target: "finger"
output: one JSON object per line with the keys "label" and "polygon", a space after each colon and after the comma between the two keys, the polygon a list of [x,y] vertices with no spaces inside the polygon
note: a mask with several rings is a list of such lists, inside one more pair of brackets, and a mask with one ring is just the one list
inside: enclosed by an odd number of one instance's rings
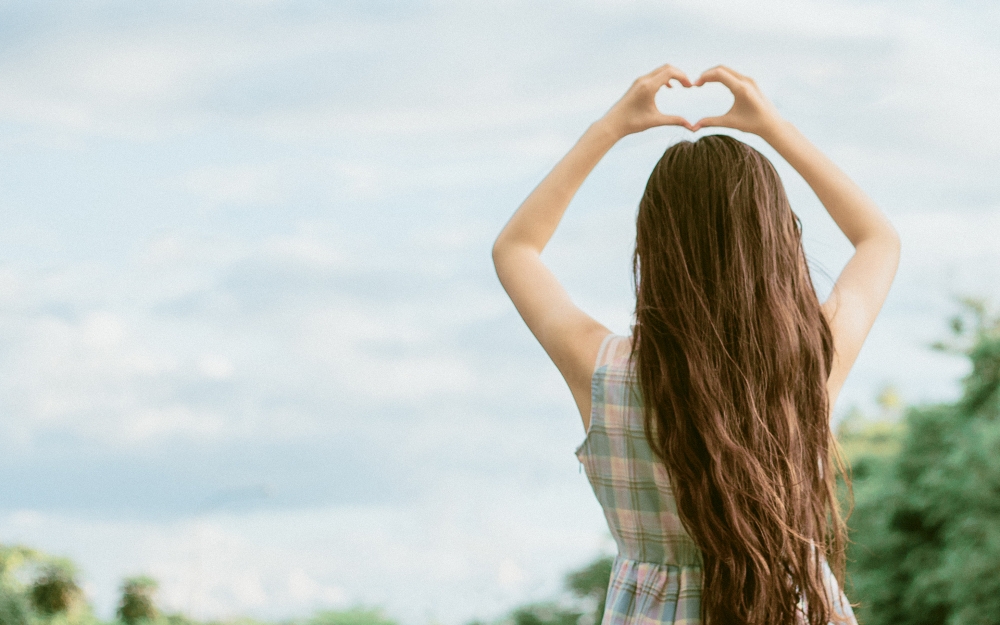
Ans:
{"label": "finger", "polygon": [[698,121],[691,127],[692,131],[696,131],[706,127],[725,126],[725,116],[718,116],[716,117],[709,117],[703,118]]}
{"label": "finger", "polygon": [[684,72],[668,63],[654,70],[641,78],[651,80],[670,87],[670,80],[675,79],[686,87],[692,86],[690,80]]}
{"label": "finger", "polygon": [[700,86],[706,82],[707,78],[717,73],[722,67],[721,65],[717,65],[704,71],[698,77],[695,82],[695,86]]}
{"label": "finger", "polygon": [[709,69],[703,72],[695,82],[695,86],[701,86],[708,82],[719,82],[724,84],[735,81],[735,76],[729,73],[727,69],[720,65]]}
{"label": "finger", "polygon": [[665,115],[661,115],[659,121],[659,125],[667,125],[680,126],[690,130],[694,131],[694,126],[684,118],[680,116]]}
{"label": "finger", "polygon": [[658,67],[643,76],[643,78],[652,78],[656,76],[665,70],[669,69],[674,67],[669,63]]}
{"label": "finger", "polygon": [[743,74],[726,66],[720,66],[723,70],[735,76],[744,83],[748,83],[752,86],[757,87],[756,81],[751,77],[745,74]]}
{"label": "finger", "polygon": [[654,80],[669,87],[670,80],[675,79],[686,87],[690,87],[691,83],[686,74],[681,70],[670,65],[665,65],[657,70],[652,76]]}
{"label": "finger", "polygon": [[720,82],[732,91],[740,86],[740,79],[723,66],[717,66],[706,71],[701,75],[695,83],[695,86],[701,86],[708,82]]}
{"label": "finger", "polygon": [[723,65],[719,65],[718,67],[742,80],[747,80],[747,81],[751,80],[749,77],[727,66]]}
{"label": "finger", "polygon": [[691,87],[692,83],[685,73],[678,69],[674,68],[669,68],[657,76],[658,81],[662,81],[662,83],[668,87],[671,87],[670,82],[672,80],[676,80],[685,87]]}

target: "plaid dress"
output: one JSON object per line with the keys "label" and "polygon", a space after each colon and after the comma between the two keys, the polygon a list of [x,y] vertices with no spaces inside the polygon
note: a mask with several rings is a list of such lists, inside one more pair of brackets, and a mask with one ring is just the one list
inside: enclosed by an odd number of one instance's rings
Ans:
{"label": "plaid dress", "polygon": [[[576,451],[605,515],[618,549],[612,570],[602,625],[647,625],[666,624],[687,625],[700,623],[701,552],[681,524],[666,468],[654,455],[645,438],[641,400],[636,395],[630,382],[628,363],[631,345],[629,337],[608,335],[601,345],[593,374],[591,419],[586,438]],[[850,623],[855,623],[851,609],[827,566],[828,591],[839,600],[834,603]]]}

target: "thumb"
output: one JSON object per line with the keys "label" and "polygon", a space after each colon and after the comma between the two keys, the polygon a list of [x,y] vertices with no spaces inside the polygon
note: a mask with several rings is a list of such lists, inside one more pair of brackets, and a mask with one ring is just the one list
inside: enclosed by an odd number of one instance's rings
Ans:
{"label": "thumb", "polygon": [[684,118],[680,116],[670,115],[664,115],[660,114],[658,125],[668,125],[681,126],[689,130],[694,130],[694,127]]}
{"label": "thumb", "polygon": [[719,116],[717,117],[709,117],[703,118],[694,124],[693,129],[696,131],[702,128],[706,127],[725,126],[725,120],[724,116]]}

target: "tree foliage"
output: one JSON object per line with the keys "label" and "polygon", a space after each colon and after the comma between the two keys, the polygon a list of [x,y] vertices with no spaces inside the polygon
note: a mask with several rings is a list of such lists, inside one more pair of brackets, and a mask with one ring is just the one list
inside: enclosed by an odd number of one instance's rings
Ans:
{"label": "tree foliage", "polygon": [[155,580],[147,576],[138,576],[125,579],[121,588],[122,595],[117,611],[118,618],[127,625],[135,625],[144,621],[149,622],[157,619],[159,612],[155,605],[154,596],[158,586]]}
{"label": "tree foliage", "polygon": [[[500,622],[504,625],[598,625],[603,618],[605,600],[613,563],[613,558],[609,556],[601,556],[588,564],[567,574],[565,580],[565,587],[573,596],[573,600],[538,602],[519,606]],[[484,625],[479,621],[474,621],[468,625]]]}
{"label": "tree foliage", "polygon": [[69,611],[74,604],[81,599],[82,593],[76,581],[74,568],[71,563],[65,560],[56,560],[44,566],[39,576],[32,582],[29,594],[32,607],[39,613],[48,617]]}
{"label": "tree foliage", "polygon": [[91,625],[95,620],[76,581],[75,569],[69,560],[54,557],[21,545],[0,545],[0,625]]}
{"label": "tree foliage", "polygon": [[24,562],[30,551],[22,547],[9,547],[0,545],[0,625],[28,625],[30,607],[19,582],[14,573]]}
{"label": "tree foliage", "polygon": [[0,625],[29,625],[30,621],[30,607],[26,598],[22,593],[13,592],[8,588],[0,588]]}
{"label": "tree foliage", "polygon": [[853,544],[850,550],[849,577],[853,586],[852,598],[860,603],[858,615],[868,625],[1000,625],[1000,321],[979,302],[966,301],[963,313],[951,321],[955,339],[949,344],[941,344],[937,347],[966,356],[971,362],[971,372],[963,381],[963,394],[957,402],[909,409],[896,454],[862,453],[853,460],[856,509],[850,520]]}
{"label": "tree foliage", "polygon": [[613,558],[609,556],[602,556],[584,567],[567,575],[566,582],[566,587],[579,597],[592,599],[595,604],[593,623],[598,624],[602,621],[605,607],[605,603],[613,564]]}

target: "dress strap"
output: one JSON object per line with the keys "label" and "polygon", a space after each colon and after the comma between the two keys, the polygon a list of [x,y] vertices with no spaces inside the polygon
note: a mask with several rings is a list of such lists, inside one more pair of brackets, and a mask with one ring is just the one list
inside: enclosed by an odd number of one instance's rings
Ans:
{"label": "dress strap", "polygon": [[595,371],[605,365],[612,366],[617,364],[623,367],[630,355],[630,349],[631,337],[612,333],[606,336],[600,347],[595,365]]}
{"label": "dress strap", "polygon": [[613,361],[616,349],[608,349],[614,346],[616,336],[614,333],[610,333],[604,337],[596,357],[594,369],[595,371],[605,365]]}

